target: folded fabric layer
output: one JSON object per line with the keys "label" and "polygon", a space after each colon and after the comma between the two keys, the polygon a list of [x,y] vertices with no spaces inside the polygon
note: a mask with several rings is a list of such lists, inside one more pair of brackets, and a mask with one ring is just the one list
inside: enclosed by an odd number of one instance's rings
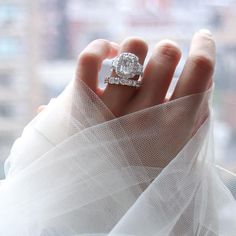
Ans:
{"label": "folded fabric layer", "polygon": [[236,181],[233,175],[228,174],[225,183],[215,165],[214,156],[211,98],[212,89],[202,93],[188,96],[117,118],[111,112],[96,95],[81,81],[73,81],[58,98],[50,102],[46,109],[26,126],[21,137],[15,142],[5,166],[6,172],[6,179],[0,184],[0,234],[6,236],[42,236],[51,235],[55,236],[96,235],[156,235],[161,236],[192,235],[219,235],[236,236],[236,200],[226,186],[227,181]]}

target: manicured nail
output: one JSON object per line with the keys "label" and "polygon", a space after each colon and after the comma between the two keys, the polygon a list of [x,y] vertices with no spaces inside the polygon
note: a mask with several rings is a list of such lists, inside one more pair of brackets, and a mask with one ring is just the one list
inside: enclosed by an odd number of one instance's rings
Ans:
{"label": "manicured nail", "polygon": [[199,30],[199,32],[205,34],[209,36],[212,36],[212,33],[207,29],[203,29]]}

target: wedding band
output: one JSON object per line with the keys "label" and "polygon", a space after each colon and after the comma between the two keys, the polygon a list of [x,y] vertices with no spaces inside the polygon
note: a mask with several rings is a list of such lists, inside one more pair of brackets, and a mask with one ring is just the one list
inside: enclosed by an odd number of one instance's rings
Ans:
{"label": "wedding band", "polygon": [[112,61],[111,70],[115,70],[116,73],[118,77],[126,79],[132,78],[136,75],[143,75],[143,66],[139,63],[139,59],[135,54],[129,53],[122,53],[118,56]]}
{"label": "wedding band", "polygon": [[128,79],[124,78],[115,77],[109,76],[111,77],[106,77],[104,82],[110,84],[117,84],[124,85],[132,87],[136,87],[137,88],[141,86],[141,81],[139,80]]}

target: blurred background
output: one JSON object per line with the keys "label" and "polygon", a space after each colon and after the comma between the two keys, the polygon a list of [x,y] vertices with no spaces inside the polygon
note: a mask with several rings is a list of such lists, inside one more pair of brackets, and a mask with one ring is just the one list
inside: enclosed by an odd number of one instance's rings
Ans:
{"label": "blurred background", "polygon": [[[217,162],[226,168],[236,172],[236,39],[236,0],[210,0],[206,1],[196,0],[108,0],[0,0],[0,179],[4,177],[3,164],[9,153],[12,143],[21,133],[23,128],[36,114],[37,107],[41,104],[47,104],[50,99],[60,93],[64,87],[74,76],[77,54],[92,40],[99,38],[105,38],[119,43],[127,36],[140,36],[148,42],[152,49],[159,39],[169,38],[178,42],[183,52],[183,56],[174,76],[178,77],[188,53],[189,43],[194,32],[202,28],[209,28],[215,36],[217,47],[217,65],[215,75],[214,111],[215,117],[215,141]],[[105,76],[102,71],[101,78]]]}

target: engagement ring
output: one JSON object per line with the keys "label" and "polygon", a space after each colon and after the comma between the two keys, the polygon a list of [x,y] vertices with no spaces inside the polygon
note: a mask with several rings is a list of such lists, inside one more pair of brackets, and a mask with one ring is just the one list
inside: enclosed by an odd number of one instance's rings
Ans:
{"label": "engagement ring", "polygon": [[135,55],[131,53],[121,53],[120,55],[113,60],[111,68],[115,70],[116,74],[121,78],[123,78],[127,79],[132,78],[136,75],[141,75],[142,77],[143,71],[143,66],[138,62],[139,60],[139,58]]}

